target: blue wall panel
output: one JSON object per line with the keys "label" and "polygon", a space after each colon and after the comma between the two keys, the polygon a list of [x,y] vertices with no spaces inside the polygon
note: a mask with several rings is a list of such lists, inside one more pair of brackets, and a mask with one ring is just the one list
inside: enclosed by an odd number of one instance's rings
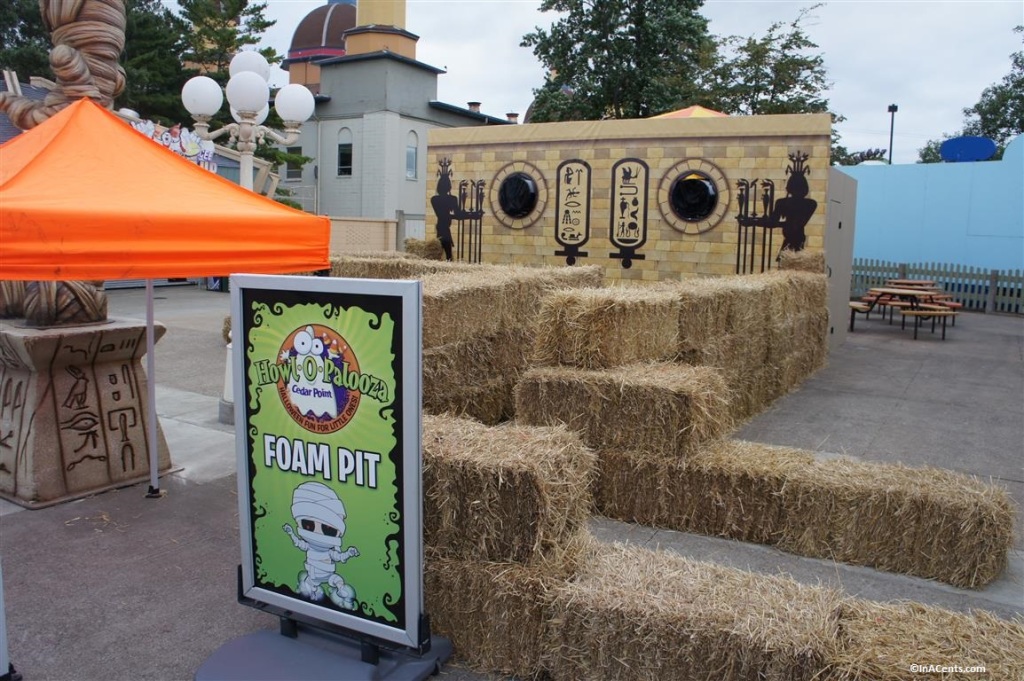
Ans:
{"label": "blue wall panel", "polygon": [[992,162],[852,166],[839,169],[857,180],[857,219],[853,257],[912,263],[947,263],[991,269],[1024,269],[1024,136],[1018,136],[1007,147],[1002,161]]}

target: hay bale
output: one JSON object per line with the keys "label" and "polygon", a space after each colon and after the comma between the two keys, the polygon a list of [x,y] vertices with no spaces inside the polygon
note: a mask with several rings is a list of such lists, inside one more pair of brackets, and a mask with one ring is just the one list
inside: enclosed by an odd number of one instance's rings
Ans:
{"label": "hay bale", "polygon": [[515,419],[515,410],[514,393],[516,381],[500,377],[475,384],[461,386],[447,393],[440,391],[428,400],[425,396],[423,404],[424,413],[472,419],[486,425],[499,425]]}
{"label": "hay bale", "polygon": [[412,238],[407,238],[404,242],[405,252],[414,256],[426,259],[440,261],[445,259],[444,251],[440,241],[436,238],[423,240]]}
{"label": "hay bale", "polygon": [[425,557],[424,583],[426,612],[430,615],[432,632],[447,637],[453,645],[453,660],[481,672],[533,679],[542,673],[544,619],[547,593],[562,580],[552,577],[541,569],[506,563],[489,563],[446,558],[428,547]]}
{"label": "hay bale", "polygon": [[818,677],[833,654],[840,631],[838,614],[842,596],[834,590],[800,585],[793,580],[761,575],[695,561],[673,554],[614,544],[601,546],[586,561],[588,568],[575,579],[564,583],[551,592],[544,663],[553,679],[622,680],[684,680],[775,679],[789,681],[809,681]]}
{"label": "hay bale", "polygon": [[676,352],[679,312],[679,303],[671,293],[663,291],[616,288],[555,291],[545,297],[538,316],[537,331],[533,348],[533,362],[538,365],[563,365],[593,369],[672,359]]}
{"label": "hay bale", "polygon": [[[963,614],[916,603],[881,603],[851,599],[841,608],[842,644],[836,648],[827,677],[830,681],[858,681],[865,678],[874,681],[910,681],[923,678],[1024,679],[1024,619],[1004,620],[984,611]],[[950,669],[945,672],[914,669],[911,665],[959,666],[965,670],[960,673]],[[985,671],[966,671],[966,667],[983,667]]]}
{"label": "hay bale", "polygon": [[653,455],[641,451],[599,455],[600,481],[595,501],[600,512],[612,517],[631,521],[625,497],[643,491],[652,510],[646,511],[649,525],[772,545],[789,552],[939,580],[964,588],[979,588],[993,581],[1004,570],[1013,540],[1014,506],[1005,489],[952,471],[840,459],[818,460],[810,451],[725,439],[706,447],[684,461],[651,462]]}
{"label": "hay bale", "polygon": [[514,330],[426,349],[423,353],[423,386],[422,390],[423,408],[427,413],[465,415],[491,425],[511,419],[514,415],[514,387],[527,362],[528,349],[531,342],[526,331]]}
{"label": "hay bale", "polygon": [[430,274],[462,271],[466,266],[457,263],[439,262],[428,260],[397,252],[385,254],[378,253],[371,255],[335,255],[331,257],[330,277],[339,277],[377,279],[418,279]]}
{"label": "hay bale", "polygon": [[423,348],[429,348],[459,342],[470,342],[476,338],[496,335],[507,328],[506,318],[528,318],[529,312],[522,301],[517,301],[513,294],[518,285],[507,273],[498,268],[468,268],[461,271],[442,274],[427,275],[423,277]]}
{"label": "hay bale", "polygon": [[825,255],[823,251],[811,251],[806,249],[799,251],[784,249],[779,254],[778,266],[780,270],[811,272],[814,273],[824,273],[826,269]]}
{"label": "hay bale", "polygon": [[664,487],[661,482],[668,469],[667,460],[661,457],[650,456],[638,451],[605,449],[597,452],[597,472],[593,492],[596,513],[606,517],[651,527],[668,527],[664,511]]}
{"label": "hay bale", "polygon": [[897,465],[839,460],[819,461],[792,471],[782,492],[786,522],[780,529],[778,545],[788,551],[934,579],[964,588],[980,588],[997,578],[1005,568],[1013,541],[1014,505],[1005,489],[955,472],[926,467],[913,468]]}
{"label": "hay bale", "polygon": [[565,424],[581,433],[586,444],[595,449],[633,448],[641,445],[654,456],[681,457],[691,454],[703,443],[724,435],[731,427],[727,388],[720,374],[713,369],[664,363],[634,365],[604,370],[586,370],[562,367],[532,368],[525,372],[516,388],[516,415],[521,422],[533,425]]}
{"label": "hay bale", "polygon": [[595,464],[594,454],[583,446],[576,435],[563,428],[535,428],[519,426],[488,427],[470,420],[445,417],[424,417],[423,430],[424,540],[438,555],[457,559],[493,562],[514,562],[526,565],[549,565],[548,572],[564,573],[564,564],[570,564],[574,537],[580,533],[591,512],[590,486]]}

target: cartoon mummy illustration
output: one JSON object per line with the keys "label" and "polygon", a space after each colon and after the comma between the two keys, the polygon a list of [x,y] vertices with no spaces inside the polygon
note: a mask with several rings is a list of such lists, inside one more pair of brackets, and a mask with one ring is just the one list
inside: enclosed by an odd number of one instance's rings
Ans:
{"label": "cartoon mummy illustration", "polygon": [[[289,395],[293,405],[301,414],[324,420],[337,418],[338,413],[333,384],[324,381],[326,352],[323,340],[315,335],[313,327],[308,325],[305,329],[295,334],[293,356],[296,370],[288,384]],[[310,367],[315,368],[315,374]]]}
{"label": "cartoon mummy illustration", "polygon": [[345,551],[340,550],[345,530],[346,510],[341,500],[333,490],[320,482],[307,482],[298,486],[293,492],[292,514],[297,523],[297,532],[287,523],[283,527],[295,546],[306,553],[304,568],[298,575],[297,591],[304,597],[313,601],[323,600],[325,593],[336,606],[348,610],[355,609],[355,591],[335,570],[337,563],[344,563],[360,554],[356,547],[350,547]]}

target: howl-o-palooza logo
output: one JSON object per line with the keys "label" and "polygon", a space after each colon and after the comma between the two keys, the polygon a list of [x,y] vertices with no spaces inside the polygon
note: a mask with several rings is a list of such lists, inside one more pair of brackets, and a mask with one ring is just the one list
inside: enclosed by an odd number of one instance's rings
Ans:
{"label": "howl-o-palooza logo", "polygon": [[283,406],[291,418],[305,430],[317,433],[333,433],[343,428],[354,418],[363,395],[384,403],[390,400],[388,385],[384,380],[370,374],[361,372],[358,359],[350,345],[341,334],[327,326],[315,324],[297,327],[284,339],[275,362],[264,360],[256,362],[257,382],[262,385],[275,384]]}

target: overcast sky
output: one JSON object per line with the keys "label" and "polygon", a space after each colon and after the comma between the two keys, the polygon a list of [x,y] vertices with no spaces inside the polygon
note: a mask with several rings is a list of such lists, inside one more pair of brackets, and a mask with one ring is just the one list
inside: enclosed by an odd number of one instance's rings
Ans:
{"label": "overcast sky", "polygon": [[[804,21],[805,29],[823,54],[832,88],[829,97],[832,110],[848,118],[838,126],[845,146],[851,151],[889,147],[890,103],[899,105],[894,120],[893,163],[914,163],[918,151],[928,140],[961,130],[963,109],[976,103],[985,87],[1000,81],[1010,70],[1010,54],[1021,49],[1021,38],[1011,28],[1024,22],[1024,4],[1019,0],[830,0]],[[524,114],[532,98],[532,90],[542,84],[545,72],[530,50],[519,46],[522,36],[538,27],[548,28],[558,15],[540,12],[536,0],[407,0],[406,29],[419,36],[417,59],[448,71],[439,76],[438,100],[463,107],[470,101],[482,102],[482,112],[501,117],[510,112]],[[795,0],[708,0],[702,9],[713,35],[763,36],[771,22],[791,22],[802,9],[816,3]],[[265,36],[264,43],[285,55],[300,19],[327,0],[268,0],[267,17],[278,22]],[[286,83],[286,75],[273,78],[277,85]]]}

